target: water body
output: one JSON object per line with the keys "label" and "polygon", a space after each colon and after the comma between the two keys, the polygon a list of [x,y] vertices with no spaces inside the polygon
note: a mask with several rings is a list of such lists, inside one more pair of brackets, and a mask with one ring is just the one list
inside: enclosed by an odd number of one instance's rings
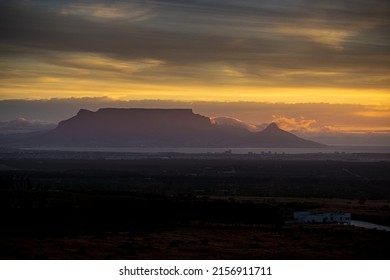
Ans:
{"label": "water body", "polygon": [[350,225],[358,227],[361,227],[369,229],[375,229],[379,230],[390,231],[390,227],[376,224],[366,222],[357,220],[351,220],[351,221]]}
{"label": "water body", "polygon": [[228,148],[230,147],[222,148],[204,148],[182,147],[146,147],[142,148],[114,147],[48,147],[30,148],[29,150],[63,151],[79,151],[96,152],[141,153],[174,153],[195,154],[218,153],[223,153],[229,149],[233,154],[246,154],[251,153],[260,154],[264,153],[279,154],[314,154],[351,153],[371,153],[386,154],[390,153],[390,146],[331,146],[324,148]]}

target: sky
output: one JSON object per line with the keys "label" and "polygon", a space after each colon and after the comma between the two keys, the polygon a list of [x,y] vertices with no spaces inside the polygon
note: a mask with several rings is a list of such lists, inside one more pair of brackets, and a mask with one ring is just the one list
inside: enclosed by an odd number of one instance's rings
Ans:
{"label": "sky", "polygon": [[[20,1],[0,0],[0,100],[80,100],[80,106],[85,97],[115,101],[160,100],[154,106],[164,106],[164,101],[177,102],[184,106],[206,102],[210,108],[206,111],[211,116],[229,116],[253,123],[276,121],[293,131],[295,126],[307,126],[318,131],[382,131],[390,131],[390,2],[386,0],[214,0],[76,1]],[[27,114],[15,108],[15,119]]]}

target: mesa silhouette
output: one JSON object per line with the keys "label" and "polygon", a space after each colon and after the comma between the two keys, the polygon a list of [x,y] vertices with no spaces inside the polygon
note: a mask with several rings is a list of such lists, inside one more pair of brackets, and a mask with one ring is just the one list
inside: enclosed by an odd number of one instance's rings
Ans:
{"label": "mesa silhouette", "polygon": [[193,113],[191,109],[175,109],[103,108],[94,112],[82,109],[74,117],[60,122],[56,128],[44,134],[34,138],[30,143],[36,145],[84,147],[214,147],[261,147],[314,148],[324,147],[325,145],[303,139],[281,129],[273,122],[261,132],[251,132],[243,128],[213,124],[208,117]]}

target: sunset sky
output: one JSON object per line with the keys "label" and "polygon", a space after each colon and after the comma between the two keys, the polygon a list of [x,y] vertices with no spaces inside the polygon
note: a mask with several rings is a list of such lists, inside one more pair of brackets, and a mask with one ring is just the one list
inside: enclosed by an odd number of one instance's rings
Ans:
{"label": "sunset sky", "polygon": [[[14,1],[0,0],[0,100],[17,99],[59,99],[91,97],[113,100],[160,100],[181,101],[180,105],[187,105],[192,101],[209,103],[209,114],[213,115],[212,104],[223,101],[225,110],[220,112],[216,104],[214,115],[229,115],[255,124],[274,120],[294,122],[298,124],[344,131],[390,131],[390,2],[386,0],[217,0],[93,1]],[[34,117],[16,108],[14,117]],[[258,110],[266,106],[267,112],[252,113],[254,104],[258,104]],[[242,104],[252,109],[251,114],[246,114]],[[0,114],[0,120],[6,120],[12,116]],[[241,104],[237,110],[233,104]]]}

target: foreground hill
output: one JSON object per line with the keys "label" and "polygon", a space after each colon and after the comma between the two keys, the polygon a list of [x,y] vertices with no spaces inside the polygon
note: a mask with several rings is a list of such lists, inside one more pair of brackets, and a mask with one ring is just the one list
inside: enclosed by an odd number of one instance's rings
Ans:
{"label": "foreground hill", "polygon": [[218,147],[261,147],[312,148],[324,147],[324,145],[311,141],[305,140],[279,128],[273,123],[261,132],[251,132],[243,128],[213,124],[209,118],[198,114],[194,114],[191,109],[130,109],[104,108],[94,112],[81,109],[76,116],[60,122],[56,128],[29,141],[23,141],[24,145],[35,146],[65,146],[88,147],[92,146],[103,147]]}

